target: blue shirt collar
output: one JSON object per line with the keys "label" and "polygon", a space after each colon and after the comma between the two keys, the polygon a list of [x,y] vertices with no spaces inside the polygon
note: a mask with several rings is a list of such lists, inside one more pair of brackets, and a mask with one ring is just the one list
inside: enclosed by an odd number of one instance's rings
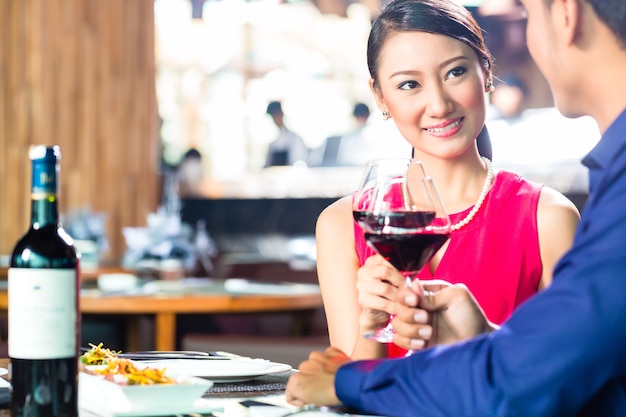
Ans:
{"label": "blue shirt collar", "polygon": [[600,140],[592,150],[583,158],[582,162],[589,170],[589,192],[591,195],[599,185],[602,180],[603,174],[612,164],[613,159],[617,157],[626,146],[626,108],[609,127],[602,136]]}
{"label": "blue shirt collar", "polygon": [[583,158],[582,163],[591,170],[596,169],[602,170],[609,166],[616,154],[616,150],[626,145],[626,108],[609,127],[602,136],[600,140],[592,150]]}

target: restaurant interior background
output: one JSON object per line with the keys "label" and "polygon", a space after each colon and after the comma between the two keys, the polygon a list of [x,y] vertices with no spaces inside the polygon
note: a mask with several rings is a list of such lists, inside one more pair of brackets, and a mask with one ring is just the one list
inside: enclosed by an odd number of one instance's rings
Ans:
{"label": "restaurant interior background", "polygon": [[[222,263],[207,273],[254,278],[315,281],[314,223],[320,210],[334,200],[355,189],[367,157],[408,156],[409,149],[390,121],[384,121],[369,92],[365,51],[370,24],[382,2],[375,0],[0,0],[0,181],[4,198],[0,199],[0,254],[8,254],[29,223],[30,167],[26,152],[31,144],[60,144],[62,153],[61,208],[65,222],[81,240],[96,242],[96,261],[102,264],[128,263],[129,245],[144,255],[163,235],[145,240],[145,231],[168,230],[172,213],[182,219],[189,241],[201,229],[207,232]],[[513,121],[488,121],[494,147],[494,166],[512,169],[563,191],[582,207],[586,194],[586,173],[578,161],[599,137],[595,124],[586,118],[566,120],[554,110],[549,87],[525,50],[525,17],[517,0],[475,0],[462,2],[478,17],[496,61],[496,76],[516,75],[528,88],[522,106],[525,111]],[[313,160],[298,165],[263,168],[268,145],[278,133],[265,109],[270,100],[282,100],[287,126],[301,136],[313,152],[322,152],[326,138],[355,129],[352,108],[358,102],[366,103],[372,111],[364,134],[362,163],[351,166],[318,166]],[[175,168],[190,147],[201,151],[202,180],[200,194],[178,196]]]}
{"label": "restaurant interior background", "polygon": [[[334,199],[351,193],[358,182],[366,159],[389,156],[408,156],[410,150],[391,121],[384,121],[372,98],[366,61],[366,46],[371,22],[384,2],[376,0],[268,1],[157,0],[155,4],[157,84],[157,98],[161,123],[160,133],[164,164],[175,167],[189,148],[200,150],[203,177],[198,190],[183,208],[183,217],[192,222],[203,219],[210,232],[218,237],[220,249],[229,252],[244,245],[250,252],[262,252],[274,258],[301,256],[314,260],[314,225],[317,213]],[[585,173],[578,160],[597,138],[596,128],[590,120],[566,121],[552,107],[552,97],[546,82],[526,51],[524,11],[517,0],[459,0],[472,11],[485,29],[487,41],[496,59],[496,75],[504,81],[516,76],[527,88],[522,107],[525,117],[489,121],[494,143],[496,166],[513,169],[570,194],[580,205],[586,189]],[[308,161],[290,166],[264,167],[268,146],[277,136],[277,129],[265,110],[271,100],[282,101],[287,127],[302,137],[311,151]],[[326,164],[321,161],[327,138],[353,131],[357,126],[351,110],[358,102],[366,103],[372,111],[367,124],[360,132],[359,151],[348,164]],[[296,255],[281,236],[308,236],[298,242]],[[233,235],[244,235],[244,239],[233,239]]]}

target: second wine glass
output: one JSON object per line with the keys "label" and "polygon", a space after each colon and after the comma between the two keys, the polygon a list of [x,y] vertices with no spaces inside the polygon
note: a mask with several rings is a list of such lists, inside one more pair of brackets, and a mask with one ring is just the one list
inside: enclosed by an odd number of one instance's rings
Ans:
{"label": "second wine glass", "polygon": [[[363,230],[365,239],[369,246],[394,266],[410,283],[448,239],[450,232],[450,221],[432,178],[427,176],[420,161],[407,159],[391,160],[371,160],[367,166],[359,192],[355,196],[353,209],[354,217]],[[393,330],[389,322],[385,327],[365,334],[364,337],[386,343],[393,341]]]}

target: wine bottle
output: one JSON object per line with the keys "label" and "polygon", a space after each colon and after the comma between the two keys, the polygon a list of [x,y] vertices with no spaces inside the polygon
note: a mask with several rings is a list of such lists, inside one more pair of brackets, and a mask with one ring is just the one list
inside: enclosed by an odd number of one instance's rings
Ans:
{"label": "wine bottle", "polygon": [[60,147],[32,146],[29,152],[32,165],[31,210],[31,224],[29,229],[16,245],[12,253],[8,275],[8,348],[12,384],[11,417],[78,417],[78,397],[77,386],[80,331],[79,296],[79,260],[71,238],[60,225],[58,213],[58,194],[60,154]]}

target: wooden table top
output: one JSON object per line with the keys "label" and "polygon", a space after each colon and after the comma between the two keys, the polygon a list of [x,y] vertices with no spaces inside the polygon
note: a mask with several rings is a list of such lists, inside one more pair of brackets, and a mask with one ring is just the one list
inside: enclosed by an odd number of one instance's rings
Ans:
{"label": "wooden table top", "polygon": [[[91,314],[142,314],[165,313],[187,314],[196,313],[232,313],[295,310],[314,309],[322,306],[321,294],[317,291],[292,292],[276,294],[270,293],[236,293],[219,291],[215,292],[194,292],[170,293],[166,292],[147,295],[109,295],[87,290],[81,292],[80,303],[81,312]],[[6,290],[0,289],[0,311],[8,309],[8,294]]]}
{"label": "wooden table top", "polygon": [[[193,287],[180,292],[159,292],[148,295],[108,295],[95,290],[85,290],[81,292],[80,309],[83,314],[118,315],[127,315],[131,322],[127,327],[128,350],[139,350],[140,343],[138,328],[141,314],[154,316],[155,335],[153,349],[165,351],[176,350],[176,316],[180,314],[211,314],[290,311],[306,313],[304,319],[309,322],[314,310],[323,307],[321,295],[317,286],[309,284],[286,284],[276,287],[277,293],[236,293],[225,291],[222,281],[217,281],[215,291],[203,290]],[[6,289],[0,289],[0,312],[8,310],[8,293]],[[306,327],[301,323],[297,323],[295,327]]]}

